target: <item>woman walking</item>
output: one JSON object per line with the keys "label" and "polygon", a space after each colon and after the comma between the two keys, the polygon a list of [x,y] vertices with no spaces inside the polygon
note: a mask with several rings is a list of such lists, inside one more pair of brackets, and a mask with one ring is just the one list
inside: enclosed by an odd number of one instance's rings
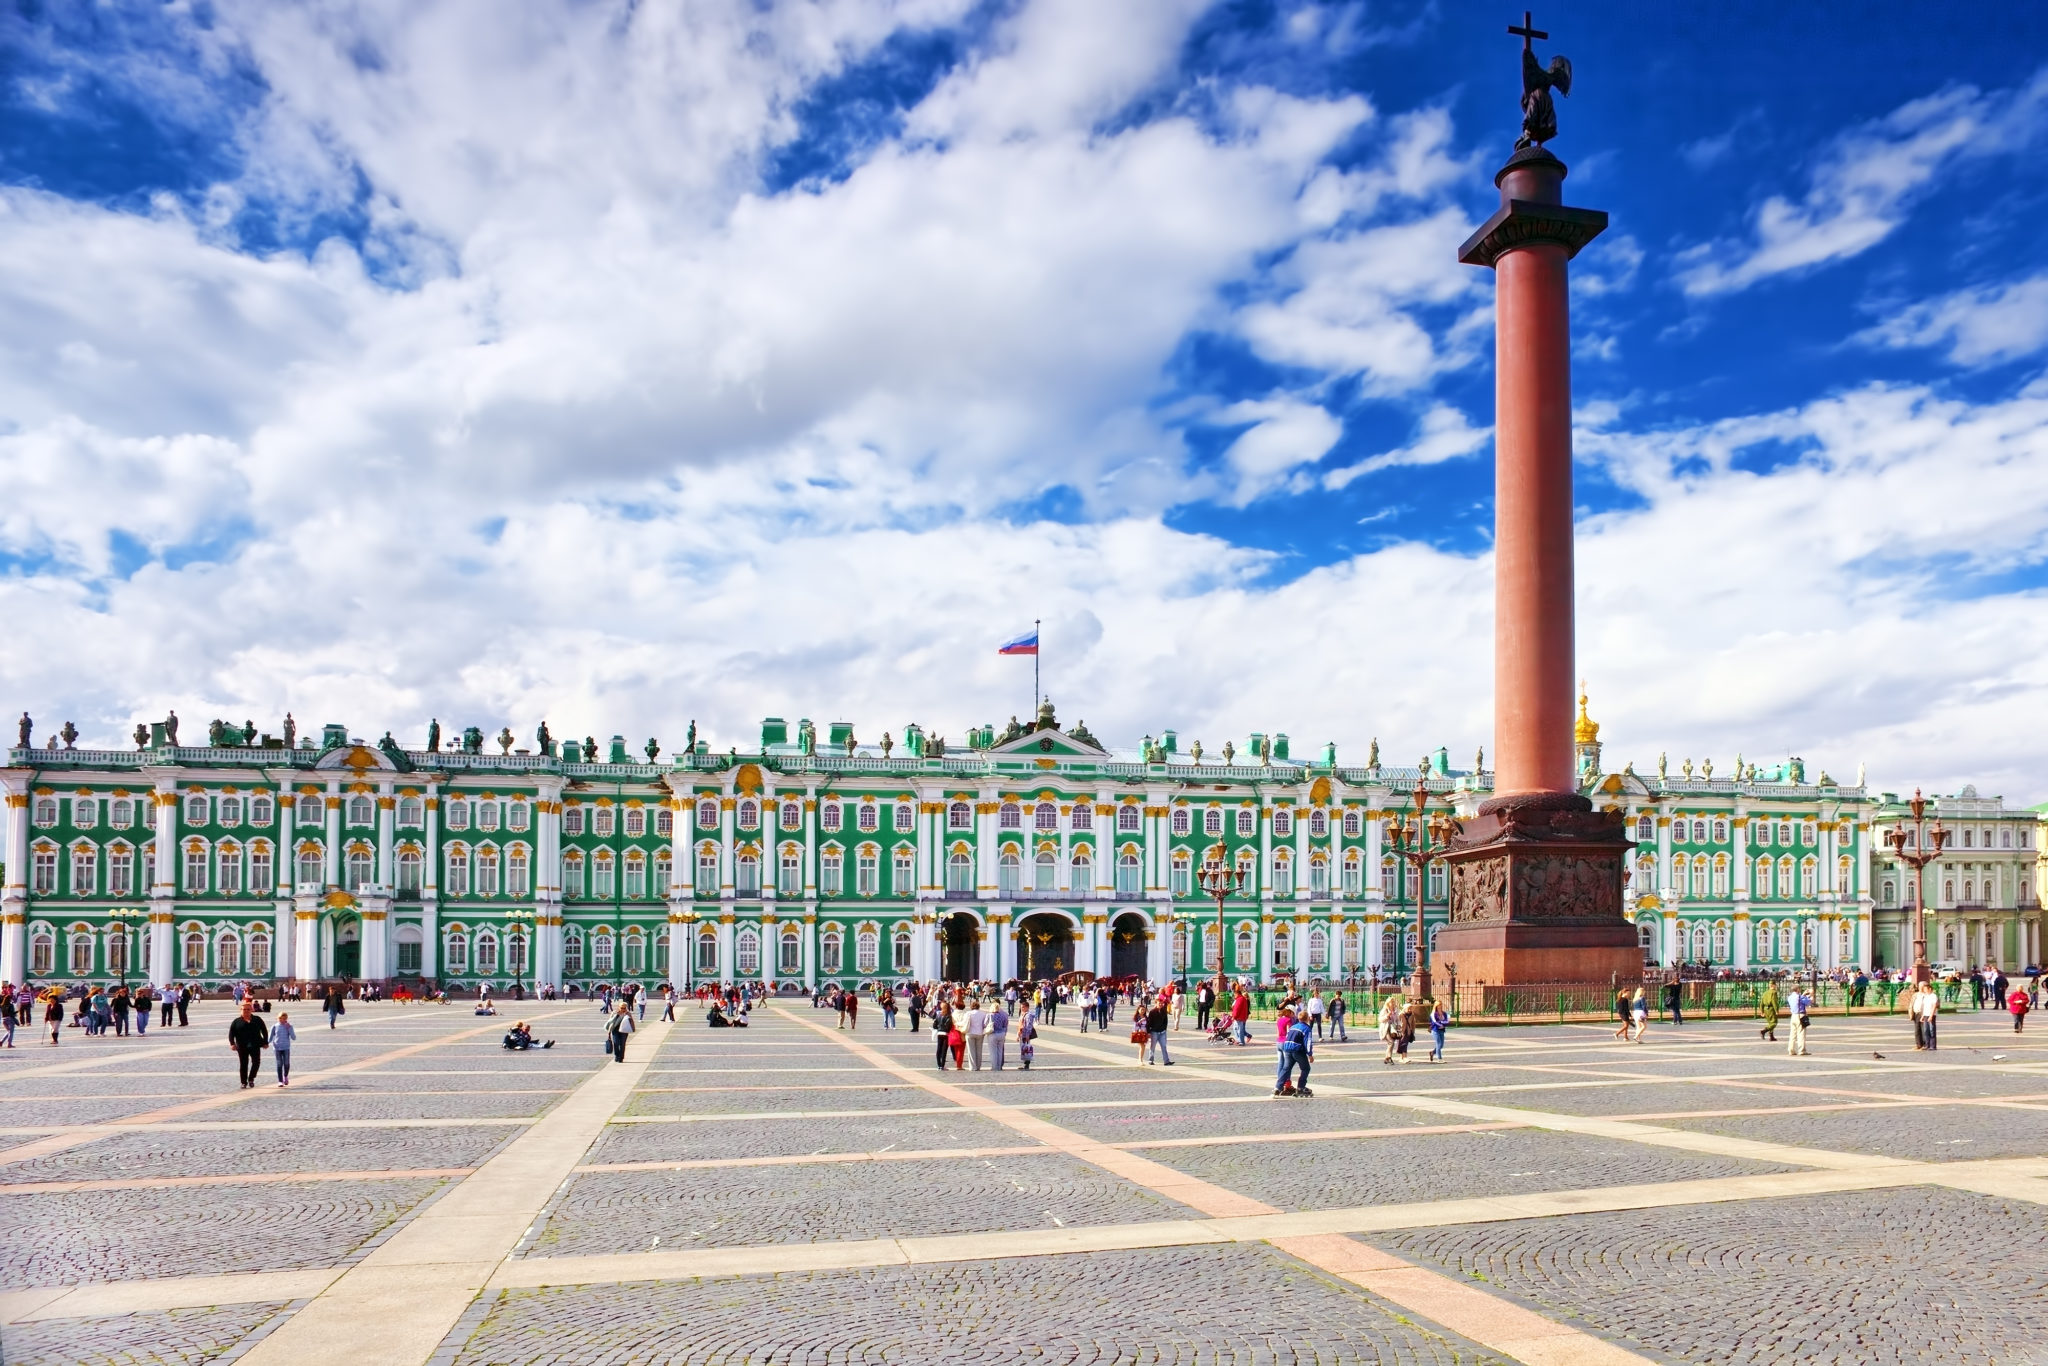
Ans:
{"label": "woman walking", "polygon": [[59,989],[53,988],[47,993],[44,1019],[50,1030],[50,1042],[52,1046],[59,1046],[62,1027],[65,1014],[63,997]]}
{"label": "woman walking", "polygon": [[1428,1061],[1440,1063],[1443,1059],[1446,1034],[1449,1022],[1449,1014],[1443,999],[1437,999],[1433,1004],[1428,1019],[1428,1026],[1432,1035],[1433,1042]]}
{"label": "woman walking", "polygon": [[1033,1009],[1025,1014],[1019,1026],[1019,1057],[1022,1069],[1026,1071],[1030,1070],[1035,1050],[1037,1010]]}
{"label": "woman walking", "polygon": [[615,1063],[624,1063],[627,1041],[636,1028],[630,1002],[620,998],[615,1012],[608,1021],[606,1028],[608,1046]]}

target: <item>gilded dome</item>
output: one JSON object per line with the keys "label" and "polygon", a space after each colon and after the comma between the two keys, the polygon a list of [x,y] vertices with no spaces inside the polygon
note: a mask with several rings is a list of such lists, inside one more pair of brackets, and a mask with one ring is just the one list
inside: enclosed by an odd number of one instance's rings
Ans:
{"label": "gilded dome", "polygon": [[1582,686],[1578,699],[1578,712],[1574,727],[1574,743],[1581,745],[1597,743],[1600,729],[1599,724],[1590,719],[1587,710],[1587,695]]}

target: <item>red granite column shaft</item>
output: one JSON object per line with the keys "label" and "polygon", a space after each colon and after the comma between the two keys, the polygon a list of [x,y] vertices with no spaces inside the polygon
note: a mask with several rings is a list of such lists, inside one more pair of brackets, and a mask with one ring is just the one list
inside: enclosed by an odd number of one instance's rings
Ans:
{"label": "red granite column shaft", "polygon": [[1576,791],[1572,732],[1574,636],[1573,518],[1570,359],[1566,248],[1559,243],[1536,241],[1503,252],[1497,260],[1496,555],[1496,798],[1528,793]]}

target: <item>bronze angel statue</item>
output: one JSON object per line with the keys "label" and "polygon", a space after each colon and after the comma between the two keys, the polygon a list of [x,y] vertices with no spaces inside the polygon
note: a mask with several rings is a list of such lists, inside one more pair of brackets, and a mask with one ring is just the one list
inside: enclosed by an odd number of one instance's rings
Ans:
{"label": "bronze angel statue", "polygon": [[1519,149],[1546,142],[1557,135],[1556,113],[1550,92],[1553,88],[1560,94],[1568,96],[1572,80],[1572,69],[1569,60],[1561,55],[1553,56],[1547,68],[1540,64],[1531,47],[1525,43],[1523,55],[1523,94],[1521,103],[1524,115],[1522,133],[1515,146]]}

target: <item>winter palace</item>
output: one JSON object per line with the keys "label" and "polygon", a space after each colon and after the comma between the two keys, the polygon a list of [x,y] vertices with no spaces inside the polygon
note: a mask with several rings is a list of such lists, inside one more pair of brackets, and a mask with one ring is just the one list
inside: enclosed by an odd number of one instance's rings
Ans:
{"label": "winter palace", "polygon": [[[973,730],[963,751],[913,726],[868,744],[846,723],[764,721],[757,743],[719,753],[694,735],[682,754],[637,763],[623,740],[555,742],[542,726],[532,750],[470,728],[454,746],[366,743],[333,724],[317,740],[213,723],[209,745],[178,744],[175,720],[139,728],[132,751],[29,744],[28,721],[0,776],[7,797],[0,972],[14,982],[145,976],[156,982],[335,977],[451,985],[739,980],[786,986],[885,979],[1043,977],[1074,969],[1154,977],[1224,968],[1239,977],[1399,975],[1415,955],[1415,896],[1432,928],[1447,916],[1441,864],[1418,885],[1385,845],[1389,818],[1412,809],[1414,786],[1468,813],[1490,790],[1487,771],[1453,769],[1444,750],[1414,766],[1339,764],[1334,746],[1297,758],[1283,733],[1206,753],[1168,731],[1127,750],[1103,747],[1082,725],[1061,729],[1048,702],[1030,724]],[[1881,832],[1901,816],[1899,799],[1784,764],[1608,772],[1582,698],[1576,738],[1584,792],[1625,814],[1637,846],[1628,896],[1649,963],[1708,962],[1726,967],[1897,966],[1910,959],[1910,875],[1887,859]],[[1925,873],[1931,959],[2020,965],[2040,960],[2037,816],[1968,791],[1933,803],[1952,835],[1948,853]],[[1244,882],[1227,903],[1220,946],[1214,905],[1194,877],[1217,844]]]}

